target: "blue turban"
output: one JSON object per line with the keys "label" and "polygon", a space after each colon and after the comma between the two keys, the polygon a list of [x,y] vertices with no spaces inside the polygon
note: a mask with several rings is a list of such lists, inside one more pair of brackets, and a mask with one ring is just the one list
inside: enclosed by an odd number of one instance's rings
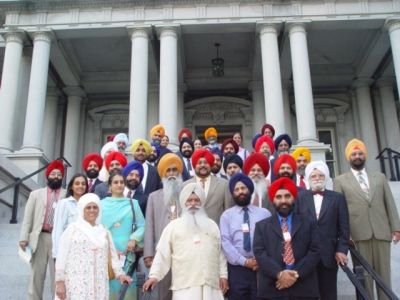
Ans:
{"label": "blue turban", "polygon": [[210,149],[211,153],[216,154],[219,156],[221,161],[223,160],[223,155],[221,151],[218,147],[214,147],[216,148],[212,148],[211,151]]}
{"label": "blue turban", "polygon": [[243,167],[243,161],[241,157],[239,155],[235,154],[231,154],[226,157],[225,158],[223,162],[223,167],[226,173],[226,170],[229,164],[232,163],[233,163],[239,166],[240,169],[244,168]]}
{"label": "blue turban", "polygon": [[259,133],[258,133],[253,137],[252,142],[253,149],[255,149],[255,146],[257,142],[258,138],[259,138],[263,135]]}
{"label": "blue turban", "polygon": [[131,162],[127,164],[124,168],[122,172],[123,177],[125,177],[126,178],[130,172],[134,171],[132,170],[137,170],[139,174],[140,180],[141,181],[142,181],[144,174],[144,172],[142,164],[136,161],[131,161]]}
{"label": "blue turban", "polygon": [[280,135],[276,138],[274,144],[275,142],[275,149],[278,150],[278,147],[282,140],[284,140],[289,144],[289,148],[291,148],[292,144],[292,141],[289,135],[287,134],[282,134]]}
{"label": "blue turban", "polygon": [[249,194],[252,195],[254,191],[254,185],[251,179],[247,176],[242,173],[236,173],[230,178],[229,183],[229,188],[232,195],[236,185],[239,181],[243,183],[249,190]]}

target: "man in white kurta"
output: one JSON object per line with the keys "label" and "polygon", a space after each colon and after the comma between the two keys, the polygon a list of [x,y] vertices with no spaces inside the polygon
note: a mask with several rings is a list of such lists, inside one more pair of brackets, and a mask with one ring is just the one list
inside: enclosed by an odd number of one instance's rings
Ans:
{"label": "man in white kurta", "polygon": [[210,299],[217,300],[222,299],[228,288],[226,260],[221,249],[220,231],[216,223],[207,216],[202,207],[206,198],[203,190],[200,184],[190,183],[184,187],[180,195],[180,204],[183,209],[182,216],[168,224],[164,230],[157,246],[157,250],[149,275],[149,279],[143,286],[144,291],[151,289],[167,274],[170,269],[172,274],[172,282],[171,289],[173,292],[173,300],[205,300]]}

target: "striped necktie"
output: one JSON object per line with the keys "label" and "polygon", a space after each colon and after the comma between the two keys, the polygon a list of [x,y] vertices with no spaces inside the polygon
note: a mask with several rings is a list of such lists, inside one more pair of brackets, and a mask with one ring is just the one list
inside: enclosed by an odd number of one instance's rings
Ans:
{"label": "striped necktie", "polygon": [[248,228],[248,230],[243,230],[243,249],[248,252],[251,251],[251,247],[250,232],[250,222],[249,218],[248,207],[243,207],[244,214],[243,219],[243,224],[247,224]]}
{"label": "striped necktie", "polygon": [[[295,262],[292,245],[291,240],[285,240],[284,243],[284,247],[283,260],[286,265],[293,265]],[[287,218],[282,218],[281,223],[282,232],[285,233],[285,232],[289,232],[289,228],[287,222]]]}

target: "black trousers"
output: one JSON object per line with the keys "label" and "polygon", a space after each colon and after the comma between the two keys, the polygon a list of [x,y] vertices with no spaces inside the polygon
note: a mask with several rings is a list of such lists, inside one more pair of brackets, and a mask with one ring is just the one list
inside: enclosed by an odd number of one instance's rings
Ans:
{"label": "black trousers", "polygon": [[228,275],[229,285],[228,300],[257,300],[257,273],[245,267],[228,264]]}
{"label": "black trousers", "polygon": [[338,267],[334,268],[326,268],[320,261],[317,267],[318,283],[319,287],[320,299],[323,300],[336,300],[337,298],[337,277]]}

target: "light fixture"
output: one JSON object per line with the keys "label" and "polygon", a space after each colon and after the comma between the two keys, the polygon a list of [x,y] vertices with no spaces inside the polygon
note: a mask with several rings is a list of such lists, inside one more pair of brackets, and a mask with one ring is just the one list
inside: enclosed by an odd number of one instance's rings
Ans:
{"label": "light fixture", "polygon": [[216,51],[217,55],[216,58],[212,59],[212,72],[214,77],[220,77],[224,76],[224,59],[220,58],[219,55],[219,48],[220,44],[219,43],[215,43],[214,46],[216,47]]}

